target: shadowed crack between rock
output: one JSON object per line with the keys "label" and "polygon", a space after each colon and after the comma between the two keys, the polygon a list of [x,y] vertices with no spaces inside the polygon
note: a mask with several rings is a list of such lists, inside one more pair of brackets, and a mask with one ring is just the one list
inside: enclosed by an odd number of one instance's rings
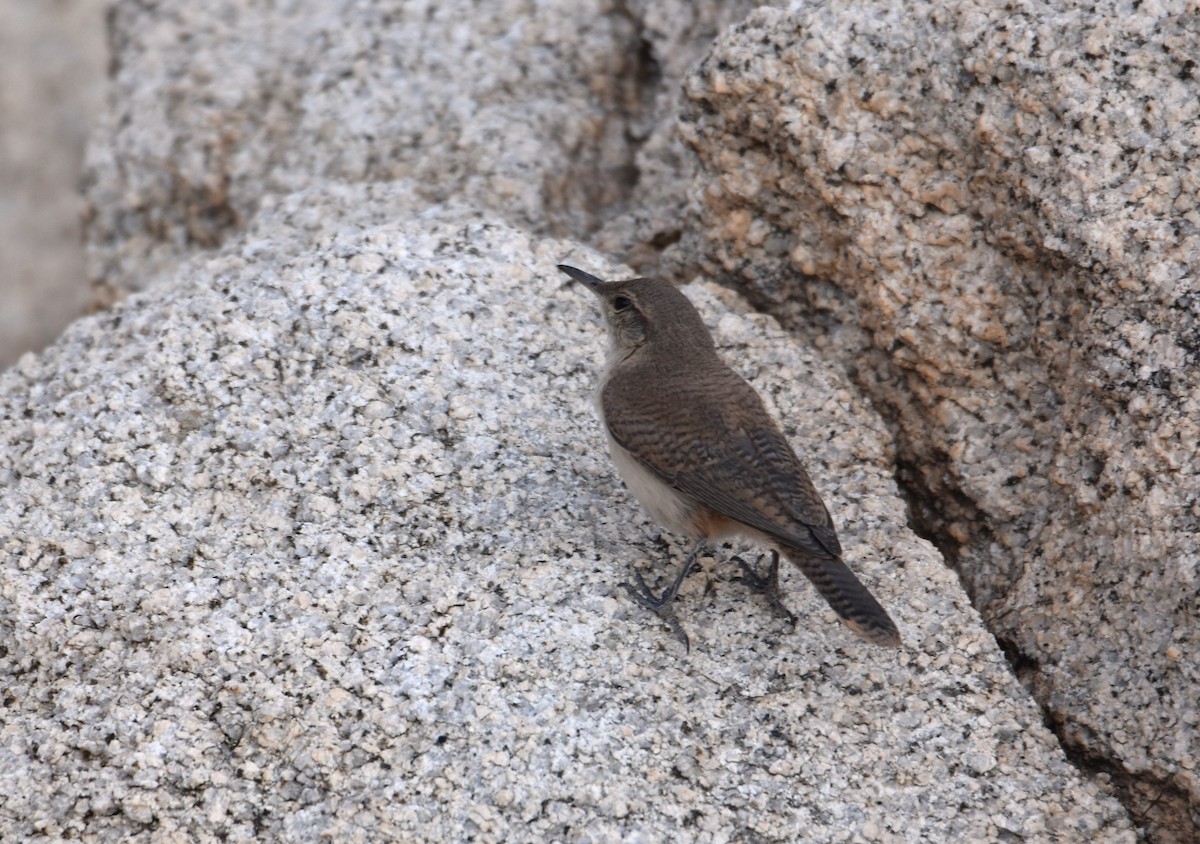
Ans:
{"label": "shadowed crack between rock", "polygon": [[1132,773],[1118,762],[1100,755],[1070,737],[1070,732],[1084,729],[1081,725],[1067,722],[1049,709],[1038,685],[1039,663],[1021,650],[1013,641],[998,635],[990,625],[985,609],[980,607],[969,577],[961,569],[961,544],[945,531],[933,526],[953,520],[929,518],[929,514],[946,510],[947,495],[951,496],[958,521],[966,519],[973,533],[990,534],[985,521],[969,498],[953,487],[933,492],[918,482],[922,475],[912,458],[897,457],[896,484],[908,507],[908,528],[938,548],[947,564],[959,574],[968,596],[1004,654],[1015,677],[1028,692],[1038,708],[1044,725],[1056,737],[1065,757],[1079,772],[1118,799],[1147,840],[1159,844],[1184,844],[1200,840],[1200,825],[1191,815],[1187,791],[1149,772]]}
{"label": "shadowed crack between rock", "polygon": [[567,173],[549,177],[543,191],[543,201],[547,209],[551,233],[586,241],[612,219],[627,212],[637,200],[642,175],[637,159],[657,123],[655,105],[663,84],[663,76],[653,42],[646,37],[643,21],[629,3],[622,1],[615,5],[612,15],[626,23],[631,32],[621,52],[627,58],[622,74],[612,80],[613,101],[607,104],[609,111],[607,118],[619,122],[622,147],[618,163],[607,162],[593,149],[580,149],[575,157],[579,164]]}
{"label": "shadowed crack between rock", "polygon": [[[1021,653],[1013,641],[998,637],[998,642],[1018,679],[1038,704],[1044,725],[1055,734],[1066,757],[1080,771],[1098,782],[1120,800],[1148,840],[1160,844],[1186,844],[1200,840],[1200,821],[1191,815],[1187,790],[1174,784],[1171,780],[1148,772],[1132,773],[1123,766],[1095,752],[1083,743],[1072,739],[1071,733],[1089,732],[1086,727],[1077,723],[1069,724],[1042,705],[1036,688],[1038,663]],[[1093,734],[1090,746],[1099,746],[1104,743]]]}

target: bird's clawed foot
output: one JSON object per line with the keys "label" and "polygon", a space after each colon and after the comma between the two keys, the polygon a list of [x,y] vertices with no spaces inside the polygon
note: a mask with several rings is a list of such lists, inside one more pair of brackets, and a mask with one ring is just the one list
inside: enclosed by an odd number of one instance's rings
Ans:
{"label": "bird's clawed foot", "polygon": [[644,581],[640,573],[634,571],[638,586],[625,582],[620,584],[635,602],[654,613],[669,626],[688,652],[690,652],[690,641],[677,618],[671,605],[675,596],[669,595],[670,589],[665,590],[663,596],[656,596]]}
{"label": "bird's clawed foot", "polygon": [[771,550],[772,560],[765,574],[760,575],[755,567],[745,561],[739,556],[735,556],[730,559],[739,565],[743,573],[741,580],[754,591],[764,595],[772,609],[775,613],[788,621],[793,628],[797,625],[797,618],[783,603],[780,596],[778,580],[780,555],[777,551]]}
{"label": "bird's clawed foot", "polygon": [[638,604],[653,612],[669,625],[677,637],[684,645],[686,650],[690,653],[690,641],[675,615],[672,604],[684,580],[693,569],[697,558],[704,545],[702,541],[691,553],[671,585],[661,595],[656,595],[647,585],[639,572],[634,572],[637,582],[637,586],[624,582],[620,584]]}

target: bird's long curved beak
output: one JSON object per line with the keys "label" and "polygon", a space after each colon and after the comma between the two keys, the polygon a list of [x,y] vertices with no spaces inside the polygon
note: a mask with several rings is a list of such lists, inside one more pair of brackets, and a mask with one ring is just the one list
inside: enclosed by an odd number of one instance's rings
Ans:
{"label": "bird's long curved beak", "polygon": [[559,264],[557,268],[574,280],[582,284],[594,293],[598,293],[607,284],[603,280],[574,267]]}

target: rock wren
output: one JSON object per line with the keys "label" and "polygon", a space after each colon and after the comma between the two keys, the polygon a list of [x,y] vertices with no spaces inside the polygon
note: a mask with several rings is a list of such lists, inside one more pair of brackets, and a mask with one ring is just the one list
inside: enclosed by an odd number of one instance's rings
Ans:
{"label": "rock wren", "polygon": [[841,549],[830,515],[804,468],[753,388],[722,361],[698,312],[683,293],[666,281],[644,278],[609,283],[568,265],[557,267],[599,297],[607,324],[610,344],[596,399],[614,462],[633,495],[660,525],[699,540],[678,575],[661,596],[655,596],[638,573],[638,588],[625,584],[633,598],[668,621],[687,645],[687,640],[669,607],[707,540],[738,533],[778,549],[764,578],[743,562],[749,584],[769,594],[775,607],[789,615],[777,598],[778,551],[795,563],[849,628],[867,641],[883,646],[900,646],[900,632],[886,611],[841,560]]}

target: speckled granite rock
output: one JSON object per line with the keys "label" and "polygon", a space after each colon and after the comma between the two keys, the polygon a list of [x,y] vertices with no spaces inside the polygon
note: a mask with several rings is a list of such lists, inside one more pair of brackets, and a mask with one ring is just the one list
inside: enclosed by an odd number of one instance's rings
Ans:
{"label": "speckled granite rock", "polygon": [[721,29],[755,8],[752,0],[631,0],[622,3],[513,0],[481,6],[465,0],[433,4],[391,0],[369,4],[305,0],[267,9],[228,0],[202,4],[168,0],[149,5],[127,1],[117,3],[110,30],[116,56],[111,108],[89,151],[90,269],[101,305],[148,286],[187,253],[211,249],[249,223],[263,196],[309,188],[314,176],[359,184],[405,178],[413,193],[397,196],[397,218],[431,203],[462,201],[533,231],[585,237],[647,271],[662,263],[681,264],[669,248],[683,237],[692,159],[680,145],[675,129],[680,80]]}
{"label": "speckled granite rock", "polygon": [[704,168],[692,190],[704,218],[704,257],[711,270],[745,285],[787,320],[823,326],[825,346],[843,357],[898,431],[901,475],[919,494],[919,517],[954,553],[965,582],[1071,747],[1121,777],[1130,803],[1158,840],[1194,840],[1200,833],[1197,696],[1200,685],[1200,462],[1200,82],[1200,22],[1191,3],[1008,4],[798,4],[792,13],[762,10],[728,34],[689,78],[685,134]]}
{"label": "speckled granite rock", "polygon": [[[698,56],[722,24],[751,3],[625,3],[510,0],[500,3],[327,0],[301,0],[281,6],[259,6],[228,0],[204,4],[166,0],[153,4],[118,2],[111,29],[117,61],[110,110],[89,153],[90,265],[102,303],[146,286],[189,251],[210,249],[247,224],[264,195],[307,189],[315,178],[364,183],[408,179],[414,193],[397,196],[396,217],[431,203],[459,200],[534,231],[583,234],[613,223],[605,243],[628,251],[634,238],[677,237],[685,188],[670,112],[686,61]],[[653,209],[627,205],[644,172]]]}
{"label": "speckled granite rock", "polygon": [[89,229],[92,272],[108,298],[145,285],[190,249],[212,248],[246,224],[264,195],[309,188],[315,178],[369,183],[407,178],[416,192],[396,195],[397,213],[456,198],[499,211],[503,218],[543,230],[586,230],[620,201],[629,181],[630,151],[621,122],[605,119],[613,112],[638,112],[636,31],[628,16],[599,2],[508,0],[502,3],[443,2],[302,0],[278,6],[224,0],[203,4],[168,0],[153,4],[118,2],[111,31],[118,64],[113,80],[112,107],[91,151],[88,196],[95,214]]}
{"label": "speckled granite rock", "polygon": [[793,571],[784,575],[788,601],[805,622],[791,632],[711,558],[685,586],[680,615],[694,637],[690,655],[616,587],[632,564],[656,568],[667,549],[614,477],[589,400],[604,340],[593,302],[552,269],[562,259],[615,275],[594,254],[498,225],[427,220],[375,225],[376,209],[395,207],[401,184],[311,191],[269,201],[248,234],[108,312],[75,324],[55,346],[0,376],[0,684],[4,717],[0,724],[0,838],[25,841],[274,840],[795,840],[1136,840],[1122,808],[1070,766],[936,551],[907,530],[883,425],[832,367],[721,289],[689,287],[732,361],[759,386],[805,456],[840,523],[849,558],[898,620],[909,644],[899,652],[856,642]]}

